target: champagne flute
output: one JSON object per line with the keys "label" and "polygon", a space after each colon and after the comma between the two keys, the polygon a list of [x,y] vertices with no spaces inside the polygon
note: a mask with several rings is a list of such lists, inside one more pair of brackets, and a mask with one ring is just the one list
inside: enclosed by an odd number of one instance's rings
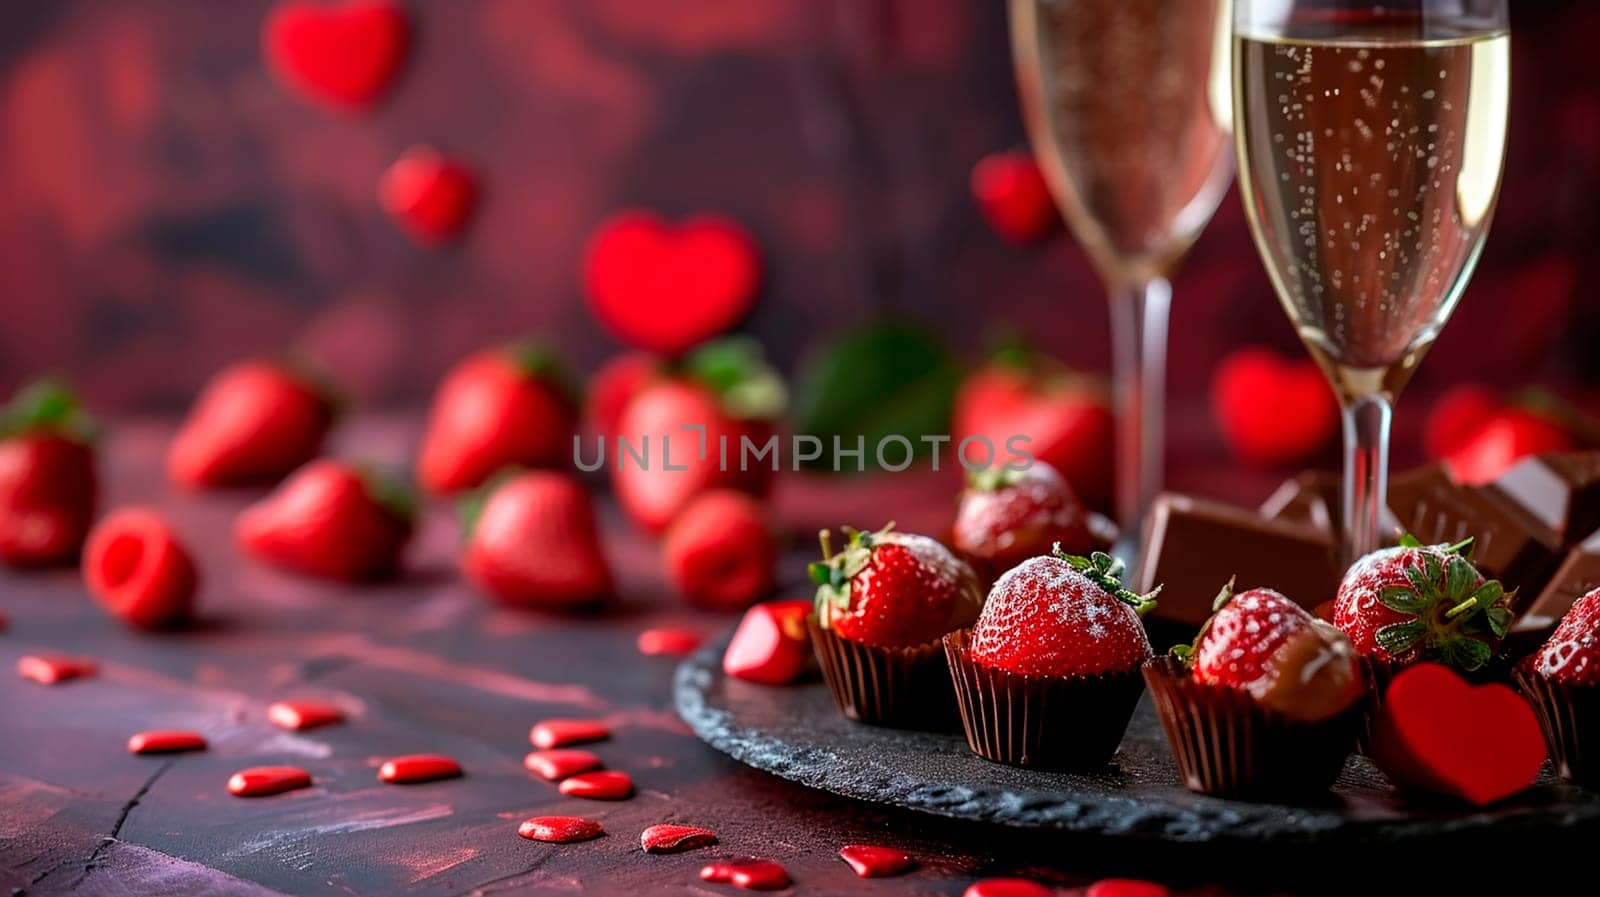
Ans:
{"label": "champagne flute", "polygon": [[1233,155],[1228,151],[1230,103],[1228,54],[1229,0],[1011,0],[1011,26],[1020,97],[1033,148],[1058,206],[1110,291],[1117,417],[1117,516],[1126,536],[1137,536],[1140,520],[1161,486],[1165,365],[1171,272],[1214,213],[1232,175]]}
{"label": "champagne flute", "polygon": [[1505,0],[1237,0],[1234,49],[1235,121],[1242,193],[1257,248],[1284,307],[1310,352],[1329,377],[1342,405],[1344,434],[1343,555],[1347,564],[1380,546],[1380,514],[1386,503],[1389,431],[1394,402],[1455,308],[1480,254],[1498,195],[1505,144],[1509,83],[1509,35]]}

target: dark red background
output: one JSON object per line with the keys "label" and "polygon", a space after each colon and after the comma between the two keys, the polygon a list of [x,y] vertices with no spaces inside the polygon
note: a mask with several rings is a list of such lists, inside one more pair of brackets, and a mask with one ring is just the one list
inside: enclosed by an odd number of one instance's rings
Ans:
{"label": "dark red background", "polygon": [[[291,97],[266,74],[257,45],[266,1],[7,2],[0,18],[0,392],[45,369],[67,374],[100,410],[124,412],[178,408],[221,363],[243,354],[299,350],[318,357],[370,404],[403,404],[423,397],[444,367],[478,344],[525,332],[555,334],[579,368],[591,368],[615,348],[585,311],[577,286],[578,256],[594,224],[619,206],[644,203],[672,214],[712,208],[736,214],[761,239],[769,265],[769,287],[748,326],[790,370],[820,337],[881,314],[918,316],[970,353],[997,322],[1014,322],[1074,364],[1103,369],[1109,356],[1102,293],[1081,252],[1064,235],[1035,250],[1006,246],[979,219],[965,187],[970,166],[985,152],[1021,143],[1002,4],[988,0],[469,0],[412,4],[420,43],[391,97],[370,116],[334,116]],[[1600,283],[1600,71],[1593,58],[1600,13],[1590,3],[1515,3],[1513,130],[1501,207],[1478,276],[1413,389],[1422,395],[1470,377],[1508,386],[1543,380],[1583,398],[1582,377],[1600,378],[1600,309],[1591,299]],[[1299,353],[1250,244],[1236,197],[1229,197],[1178,278],[1171,376],[1177,414],[1198,413],[1214,359],[1243,342],[1266,342]],[[460,248],[436,252],[412,246],[376,208],[375,183],[388,162],[416,141],[434,141],[481,166],[489,191],[478,225]],[[1401,407],[1403,424],[1423,408],[1419,397]]]}

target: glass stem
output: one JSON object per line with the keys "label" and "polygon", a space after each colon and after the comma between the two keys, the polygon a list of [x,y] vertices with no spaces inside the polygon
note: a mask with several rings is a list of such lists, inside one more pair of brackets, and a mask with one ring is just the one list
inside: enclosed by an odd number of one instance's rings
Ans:
{"label": "glass stem", "polygon": [[1382,540],[1382,518],[1387,499],[1387,482],[1392,404],[1386,396],[1376,394],[1347,399],[1343,402],[1344,462],[1343,505],[1344,533],[1342,559],[1346,569],[1358,559],[1378,548]]}
{"label": "glass stem", "polygon": [[1130,285],[1111,294],[1111,316],[1114,344],[1114,384],[1117,413],[1117,441],[1115,461],[1117,518],[1125,542],[1143,538],[1139,528],[1145,514],[1162,486],[1164,453],[1164,404],[1166,348],[1171,292],[1170,284],[1160,277]]}

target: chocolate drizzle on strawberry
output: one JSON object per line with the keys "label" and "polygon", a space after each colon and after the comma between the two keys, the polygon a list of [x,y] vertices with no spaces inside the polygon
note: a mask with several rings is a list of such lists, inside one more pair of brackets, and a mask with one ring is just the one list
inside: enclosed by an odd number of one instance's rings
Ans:
{"label": "chocolate drizzle on strawberry", "polygon": [[1157,597],[1163,588],[1159,585],[1149,593],[1141,594],[1124,587],[1120,578],[1125,570],[1125,563],[1103,552],[1093,552],[1088,557],[1066,554],[1057,542],[1052,552],[1054,556],[1066,562],[1096,585],[1117,599],[1131,606],[1141,617],[1157,605]]}
{"label": "chocolate drizzle on strawberry", "polygon": [[1473,539],[1431,550],[1410,534],[1401,538],[1400,547],[1424,550],[1423,567],[1406,567],[1407,585],[1382,587],[1377,598],[1383,606],[1407,619],[1383,626],[1375,633],[1376,642],[1394,657],[1420,646],[1422,656],[1470,672],[1482,668],[1492,658],[1492,648],[1480,637],[1491,634],[1497,639],[1505,637],[1513,615],[1505,605],[1510,597],[1497,579],[1477,584],[1481,576],[1470,560]]}

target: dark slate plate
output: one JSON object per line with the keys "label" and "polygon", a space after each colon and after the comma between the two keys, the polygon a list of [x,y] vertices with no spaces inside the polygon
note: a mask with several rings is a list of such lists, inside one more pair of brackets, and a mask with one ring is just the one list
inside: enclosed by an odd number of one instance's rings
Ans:
{"label": "dark slate plate", "polygon": [[725,641],[706,648],[681,664],[674,677],[676,710],[702,739],[741,762],[807,786],[849,797],[952,817],[1013,826],[1182,842],[1237,842],[1284,844],[1351,842],[1372,844],[1479,835],[1496,842],[1522,834],[1532,840],[1558,832],[1564,837],[1600,833],[1600,794],[1582,790],[1544,774],[1535,789],[1487,810],[1419,806],[1398,800],[1382,775],[1364,758],[1352,756],[1326,802],[1297,806],[1224,800],[1194,794],[1184,789],[1148,698],[1141,703],[1116,758],[1103,772],[1084,774],[1038,772],[992,763],[970,754],[961,736],[886,729],[853,723],[840,715],[820,681],[773,689],[726,677],[719,667]]}

